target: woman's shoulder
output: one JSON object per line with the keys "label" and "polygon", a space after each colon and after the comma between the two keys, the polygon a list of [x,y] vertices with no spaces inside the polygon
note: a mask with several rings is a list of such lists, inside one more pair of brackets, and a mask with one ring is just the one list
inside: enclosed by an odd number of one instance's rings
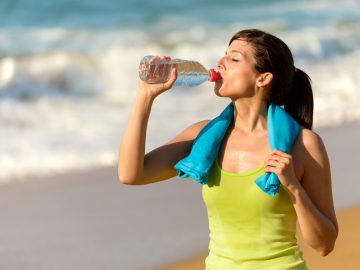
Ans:
{"label": "woman's shoulder", "polygon": [[185,130],[187,132],[191,135],[195,135],[195,138],[201,130],[211,121],[209,120],[201,120],[203,121],[196,122],[187,127]]}
{"label": "woman's shoulder", "polygon": [[194,123],[189,126],[189,128],[196,129],[201,129],[212,120],[202,120],[198,122],[196,122]]}
{"label": "woman's shoulder", "polygon": [[192,124],[187,127],[177,135],[174,139],[169,142],[172,142],[182,140],[191,140],[195,139],[200,132],[210,121],[211,120],[201,120],[203,121],[196,122]]}
{"label": "woman's shoulder", "polygon": [[324,144],[322,139],[321,136],[312,130],[302,127],[301,128],[298,140],[300,140],[300,142],[306,150],[311,152],[316,149],[320,147],[324,147]]}
{"label": "woman's shoulder", "polygon": [[296,151],[297,153],[301,155],[302,159],[305,163],[310,162],[314,162],[312,161],[326,158],[325,159],[327,158],[326,148],[322,139],[321,136],[312,130],[303,127],[302,126],[298,137],[294,145],[298,151]]}
{"label": "woman's shoulder", "polygon": [[298,178],[302,180],[306,171],[313,171],[315,164],[328,164],[328,159],[325,147],[320,135],[313,131],[307,128],[301,127],[299,134],[293,146],[291,153],[294,159],[294,163]]}

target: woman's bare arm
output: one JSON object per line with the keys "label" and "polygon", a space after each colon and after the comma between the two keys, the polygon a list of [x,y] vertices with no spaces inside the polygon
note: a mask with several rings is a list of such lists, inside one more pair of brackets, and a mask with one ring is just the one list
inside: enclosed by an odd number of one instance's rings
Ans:
{"label": "woman's bare arm", "polygon": [[[173,166],[190,152],[192,144],[197,135],[208,121],[206,120],[193,124],[184,130],[171,140],[165,144],[144,155],[146,139],[146,128],[150,112],[151,102],[140,93],[135,102],[132,115],[130,116],[129,123],[125,131],[122,141],[119,153],[118,170],[119,179],[121,183],[135,185],[141,185],[148,184],[172,178],[177,174]],[[141,106],[141,109],[137,109],[136,106]]]}
{"label": "woman's bare arm", "polygon": [[120,182],[125,184],[140,185],[147,184],[164,180],[171,178],[177,174],[173,167],[177,162],[189,153],[193,141],[202,128],[208,121],[202,121],[191,125],[169,142],[145,155],[146,132],[152,105],[156,96],[171,88],[176,79],[176,70],[173,70],[170,80],[164,84],[151,85],[141,82],[128,122],[123,135],[119,150],[118,169],[118,174]]}
{"label": "woman's bare arm", "polygon": [[194,140],[203,127],[210,121],[208,120],[204,120],[199,122],[195,123],[188,127],[180,133],[174,138],[170,141],[164,145],[157,148],[146,154],[144,160],[144,164],[143,177],[134,183],[140,185],[152,183],[169,179],[177,175],[174,166],[178,161],[185,157],[189,154]]}
{"label": "woman's bare arm", "polygon": [[305,170],[302,182],[302,188],[296,190],[294,193],[295,200],[294,207],[297,213],[300,229],[305,241],[322,255],[325,256],[333,250],[338,233],[338,225],[334,208],[332,192],[330,164],[325,147],[319,135],[309,130],[304,129],[302,135],[306,153],[305,164]]}

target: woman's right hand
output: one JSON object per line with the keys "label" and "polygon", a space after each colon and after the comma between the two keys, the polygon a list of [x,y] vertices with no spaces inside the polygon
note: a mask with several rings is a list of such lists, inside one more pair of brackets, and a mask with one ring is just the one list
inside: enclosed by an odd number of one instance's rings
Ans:
{"label": "woman's right hand", "polygon": [[[145,92],[154,98],[160,94],[170,89],[171,89],[177,78],[177,69],[175,66],[171,71],[169,80],[168,81],[164,83],[154,84],[147,83],[141,80],[140,81],[139,86],[139,90]],[[169,60],[172,58],[165,56],[159,58],[162,60]]]}

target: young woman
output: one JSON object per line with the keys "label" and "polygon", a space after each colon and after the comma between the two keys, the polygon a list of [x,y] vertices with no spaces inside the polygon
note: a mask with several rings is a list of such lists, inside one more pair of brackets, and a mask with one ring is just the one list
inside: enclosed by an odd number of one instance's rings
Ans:
{"label": "young woman", "polygon": [[[338,227],[333,204],[330,167],[325,147],[319,135],[312,131],[313,107],[313,98],[309,77],[302,71],[294,67],[293,57],[287,45],[277,37],[256,29],[239,31],[231,39],[225,55],[216,63],[222,78],[215,83],[215,92],[217,96],[230,98],[234,106],[234,118],[224,137],[216,160],[211,168],[207,185],[203,186],[203,196],[208,212],[210,232],[209,254],[206,260],[206,270],[259,269],[307,269],[295,237],[296,219],[305,242],[324,256],[333,250],[338,231]],[[158,95],[171,88],[177,77],[176,69],[174,69],[168,82],[161,84],[148,84],[140,82],[137,96],[120,147],[118,168],[120,183],[138,185],[148,184],[177,176],[173,165],[189,154],[193,141],[201,130],[209,121],[205,120],[191,125],[166,144],[144,155],[146,133],[146,129],[153,101]],[[289,155],[277,149],[271,151],[268,143],[267,130],[267,109],[270,102],[279,105],[302,126]],[[252,182],[265,172],[273,172],[278,176],[281,186],[276,196],[272,197],[263,192]]]}

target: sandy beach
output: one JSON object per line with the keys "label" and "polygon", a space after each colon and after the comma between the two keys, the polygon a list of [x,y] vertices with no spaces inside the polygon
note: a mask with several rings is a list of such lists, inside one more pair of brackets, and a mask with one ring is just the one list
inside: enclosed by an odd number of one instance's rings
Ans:
{"label": "sandy beach", "polygon": [[[360,236],[360,206],[355,207],[337,212],[337,216],[341,230],[334,251],[324,258],[318,254],[308,246],[304,242],[300,235],[298,235],[299,242],[309,269],[324,270],[339,270],[337,269],[355,270],[360,268],[360,250],[359,246]],[[193,270],[204,270],[204,261],[206,257],[206,253],[204,253],[191,259],[169,266],[158,269],[161,270],[178,270],[182,269]]]}
{"label": "sandy beach", "polygon": [[[0,185],[0,213],[2,217],[0,235],[0,269],[119,269],[123,270],[178,269],[203,269],[203,261],[207,251],[208,241],[208,227],[205,207],[201,197],[201,186],[193,181],[176,179],[146,186],[128,186],[119,184],[115,167],[88,170],[50,176],[30,177]],[[309,269],[360,269],[360,199],[358,195],[359,182],[356,173],[359,159],[356,154],[360,151],[358,140],[360,133],[360,124],[347,124],[339,127],[322,128],[317,131],[323,139],[327,148],[332,167],[334,197],[340,226],[340,232],[335,251],[326,257],[321,257],[302,244]]]}

